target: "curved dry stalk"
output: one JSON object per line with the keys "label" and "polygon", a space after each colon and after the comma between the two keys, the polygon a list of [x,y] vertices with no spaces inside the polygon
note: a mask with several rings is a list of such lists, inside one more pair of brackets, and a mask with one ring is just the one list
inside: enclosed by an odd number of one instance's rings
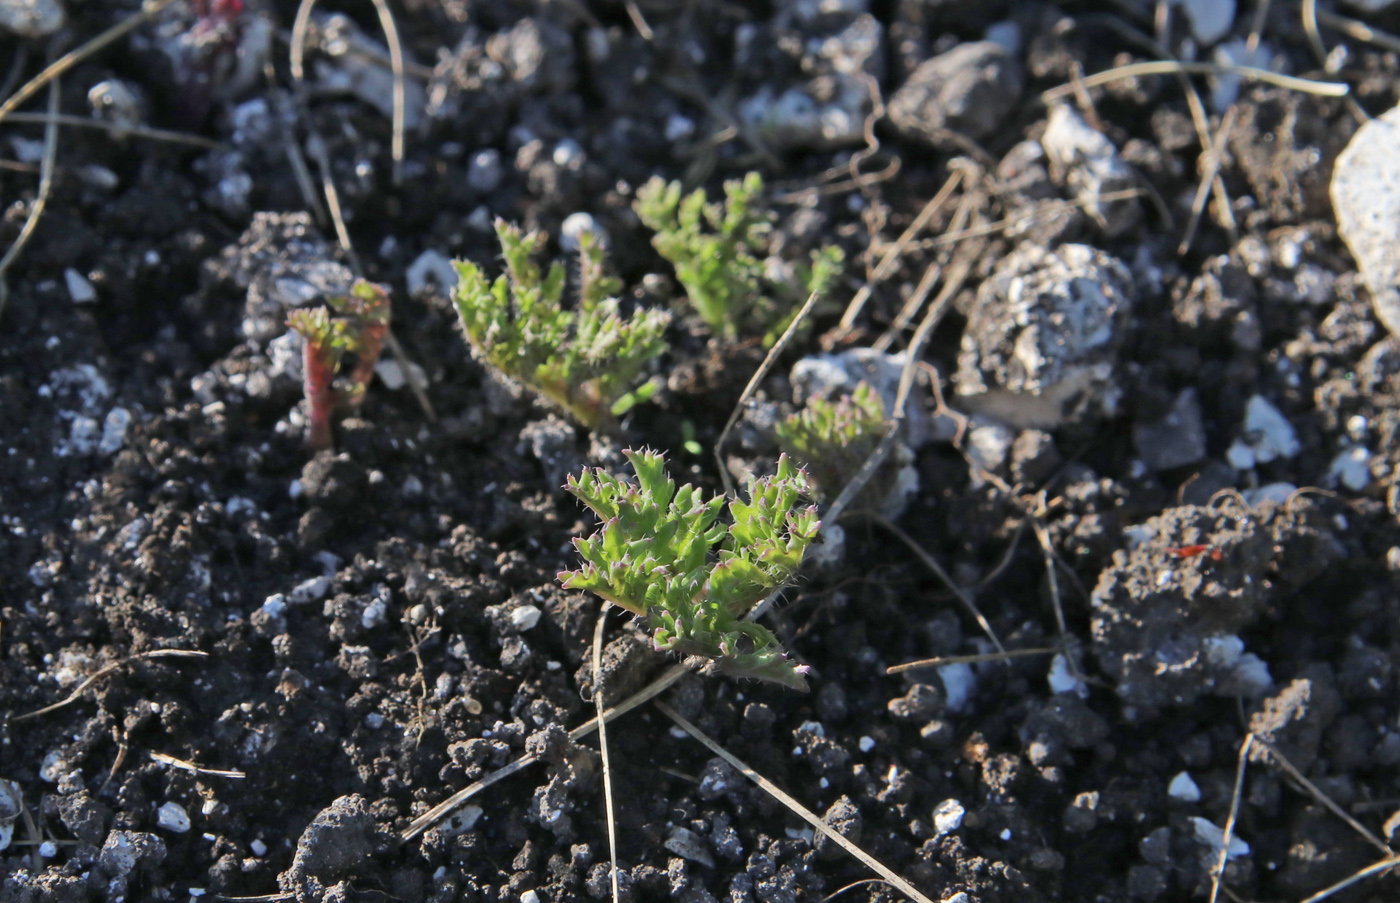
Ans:
{"label": "curved dry stalk", "polygon": [[146,0],[141,11],[118,23],[51,64],[17,91],[0,106],[0,122],[35,94],[44,86],[70,68],[94,54],[154,17],[158,13],[177,0]]}
{"label": "curved dry stalk", "polygon": [[725,495],[733,497],[736,493],[723,456],[723,445],[743,411],[745,404],[771,369],[781,352],[785,349],[798,329],[815,305],[820,295],[820,291],[813,291],[782,335],[772,347],[743,390],[716,442],[714,452]]}
{"label": "curved dry stalk", "polygon": [[139,660],[162,658],[207,658],[208,653],[195,650],[161,649],[136,654],[104,666],[87,678],[64,699],[58,702],[34,711],[10,718],[11,723],[32,719],[52,712],[67,706],[80,698],[84,692],[101,679],[126,665]]}
{"label": "curved dry stalk", "polygon": [[[483,790],[522,770],[537,761],[535,756],[525,755],[456,793],[414,820],[399,835],[400,842],[407,842],[423,834]],[[601,718],[596,716],[568,733],[574,741],[585,737],[594,731],[602,721],[610,722],[663,692],[693,670],[689,664],[675,665],[649,685],[603,713]]]}
{"label": "curved dry stalk", "polygon": [[620,895],[618,876],[616,841],[616,825],[610,756],[606,733],[606,724],[601,664],[604,629],[609,603],[604,603],[599,612],[595,628],[592,648],[593,662],[593,685],[598,737],[602,765],[609,854],[611,889],[613,903],[619,903]]}
{"label": "curved dry stalk", "polygon": [[[1147,61],[1119,67],[1085,77],[1081,82],[1084,87],[1091,88],[1126,79],[1149,75],[1200,74],[1232,74],[1303,93],[1329,97],[1344,97],[1350,92],[1350,86],[1343,83],[1317,81],[1272,72],[1254,67],[1211,63],[1190,63],[1174,61]],[[1074,93],[1075,85],[1063,85],[1041,93],[1042,102],[1048,104]]]}
{"label": "curved dry stalk", "polygon": [[401,185],[405,145],[406,99],[405,74],[405,64],[402,43],[391,11],[386,0],[372,0],[389,48],[392,80],[391,158],[393,163],[392,179],[395,186]]}
{"label": "curved dry stalk", "polygon": [[990,624],[972,599],[952,578],[936,559],[906,532],[885,517],[865,512],[856,513],[877,524],[903,542],[938,579],[942,581],[970,613],[998,652],[1004,656],[1007,652]]}
{"label": "curved dry stalk", "polygon": [[705,747],[737,769],[747,778],[819,832],[878,874],[917,903],[934,903],[930,899],[896,873],[838,832],[828,826],[825,821],[731,753],[665,703],[655,699],[653,705]]}
{"label": "curved dry stalk", "polygon": [[[58,123],[57,118],[51,118],[46,125],[44,154],[41,160],[40,181],[36,198],[18,235],[0,262],[0,317],[2,317],[8,300],[8,284],[4,274],[17,259],[32,236],[44,211],[51,189],[57,151]],[[50,82],[49,116],[58,117],[60,94],[60,84],[56,75]]]}
{"label": "curved dry stalk", "polygon": [[1396,52],[1400,52],[1400,38],[1390,33],[1377,29],[1362,21],[1324,10],[1316,10],[1314,0],[1312,4],[1316,21],[1339,31],[1356,40],[1372,44]]}

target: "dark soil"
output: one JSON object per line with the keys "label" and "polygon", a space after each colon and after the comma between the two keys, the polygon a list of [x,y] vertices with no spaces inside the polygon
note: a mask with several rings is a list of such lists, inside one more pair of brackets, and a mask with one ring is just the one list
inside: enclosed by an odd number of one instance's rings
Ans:
{"label": "dark soil", "polygon": [[[790,260],[823,243],[841,244],[850,263],[832,308],[762,389],[766,402],[791,403],[786,369],[818,339],[955,166],[969,166],[970,225],[1043,213],[1025,229],[985,239],[925,357],[949,378],[988,276],[1020,244],[1086,243],[1119,260],[1136,296],[1110,359],[1113,402],[1023,429],[975,419],[958,441],[1015,439],[974,471],[952,441],[925,445],[914,462],[923,487],[898,524],[967,588],[1008,649],[1058,644],[1060,605],[1070,654],[887,675],[889,665],[992,649],[976,622],[906,546],[873,520],[847,520],[844,564],[808,571],[768,622],[811,669],[812,692],[690,675],[664,697],[671,706],[936,901],[1191,900],[1207,895],[1246,734],[1256,735],[1234,832],[1250,847],[1224,870],[1233,900],[1301,900],[1385,856],[1278,766],[1272,748],[1384,842],[1400,822],[1400,531],[1393,487],[1400,454],[1400,348],[1375,319],[1326,201],[1331,162],[1358,124],[1348,102],[1244,84],[1221,166],[1236,232],[1213,201],[1188,254],[1176,254],[1195,190],[1200,149],[1178,82],[1146,77],[1094,89],[1081,115],[1106,134],[1152,196],[1101,216],[1040,203],[1074,198],[1074,185],[1019,143],[1047,130],[1041,91],[1143,56],[1150,3],[949,2],[849,2],[804,19],[801,3],[640,2],[650,42],[619,2],[413,0],[393,4],[414,75],[402,184],[393,183],[388,112],[333,87],[326,73],[347,59],[311,51],[306,109],[295,113],[284,41],[296,4],[247,0],[235,33],[271,22],[273,79],[234,80],[232,44],[176,45],[206,27],[182,3],[62,77],[61,109],[87,117],[92,87],[112,78],[138,90],[145,123],[221,141],[216,150],[64,127],[47,212],[8,280],[0,332],[0,770],[23,802],[4,856],[0,903],[228,898],[559,903],[608,897],[608,848],[596,742],[565,736],[593,714],[591,640],[600,602],[556,583],[593,519],[560,488],[583,465],[617,466],[627,444],[667,449],[677,478],[719,488],[710,448],[762,354],[755,342],[722,348],[693,323],[676,323],[664,392],[629,416],[623,437],[593,438],[487,376],[470,355],[444,293],[407,272],[426,250],[494,265],[493,216],[558,235],[567,215],[587,211],[605,230],[630,298],[659,305],[680,294],[630,207],[632,191],[653,173],[709,187],[760,168],[779,218],[773,251]],[[609,727],[624,900],[813,903],[872,875],[647,705]],[[746,143],[707,107],[832,77],[817,48],[847,27],[878,28],[886,100],[927,61],[1010,21],[1022,46],[979,86],[977,115],[949,113],[936,135],[881,121],[858,187],[848,184],[856,144]],[[393,332],[424,375],[433,420],[407,389],[374,382],[362,410],[336,424],[336,452],[307,455],[299,385],[278,364],[279,292],[317,300],[356,266],[307,206],[285,148],[314,131],[325,149],[363,275],[393,288]],[[932,263],[951,268],[955,246],[915,242],[873,296],[847,345],[867,346],[886,330]],[[1395,55],[1327,31],[1359,106],[1376,116],[1400,99]],[[605,698],[618,701],[668,665],[639,630],[612,619]],[[1296,430],[1297,451],[1241,468],[1231,454],[1257,394]],[[486,790],[452,819],[405,844],[397,838],[418,814],[529,750],[543,761]],[[1300,75],[1317,69],[1293,4],[1272,3],[1261,34],[1280,66]],[[14,241],[38,188],[34,165],[1,169],[0,245]],[[136,12],[137,2],[70,3],[68,48]],[[24,80],[42,69],[46,43],[0,33],[0,54]],[[25,159],[43,126],[4,122],[0,153]],[[1394,901],[1400,882],[1373,876],[1335,899]],[[330,3],[379,41],[371,5]],[[1362,478],[1339,482],[1338,456],[1362,449]],[[891,887],[865,882],[844,899],[895,900]],[[1052,582],[1030,517],[1039,518],[1055,560]],[[1181,54],[1189,23],[1176,10],[1168,43]],[[952,228],[956,197],[920,238]],[[93,303],[74,303],[73,276],[96,289]],[[1246,37],[1255,8],[1244,6],[1231,36]],[[72,704],[19,720],[81,689]],[[682,450],[689,427],[705,454]]]}

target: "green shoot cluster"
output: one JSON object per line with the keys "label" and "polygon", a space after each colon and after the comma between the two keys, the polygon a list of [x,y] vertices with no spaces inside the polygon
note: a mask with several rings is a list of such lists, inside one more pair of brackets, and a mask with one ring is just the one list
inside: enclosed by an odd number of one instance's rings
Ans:
{"label": "green shoot cluster", "polygon": [[637,476],[633,485],[599,469],[569,479],[568,489],[602,519],[602,529],[587,538],[573,541],[584,562],[578,570],[559,573],[565,588],[587,590],[648,620],[656,649],[713,658],[719,671],[735,676],[760,678],[805,691],[807,667],[792,663],[771,630],[743,618],[755,604],[794,577],[820,526],[815,507],[798,507],[799,498],[808,491],[806,476],[786,456],[780,457],[776,475],[752,481],[747,489],[748,501],[729,500],[730,525],[719,522],[726,497],[705,498],[691,484],[678,488],[666,475],[662,455],[644,450],[625,452]]}
{"label": "green shoot cluster", "polygon": [[638,310],[625,319],[614,296],[621,284],[604,274],[604,251],[589,234],[581,236],[579,296],[574,310],[563,309],[561,301],[567,279],[565,267],[556,261],[544,275],[532,258],[543,238],[539,233],[522,234],[519,228],[498,220],[496,226],[507,270],[491,283],[478,265],[460,260],[454,263],[459,279],[452,296],[465,334],[477,357],[501,373],[529,387],[591,430],[609,427],[624,409],[654,393],[655,384],[638,387],[646,363],[667,351],[664,333],[671,315],[659,310]]}
{"label": "green shoot cluster", "polygon": [[[790,415],[775,427],[780,448],[804,465],[821,495],[825,497],[838,493],[860,468],[882,439],[884,431],[884,407],[880,396],[868,383],[860,382],[852,394],[832,402],[820,397],[811,398],[802,411]],[[882,489],[875,485],[871,491],[879,493]]]}
{"label": "green shoot cluster", "polygon": [[765,333],[765,344],[772,344],[810,292],[824,292],[840,273],[845,256],[837,246],[827,246],[812,253],[812,264],[795,267],[798,287],[767,279],[763,255],[773,228],[774,215],[756,205],[763,191],[762,177],[751,171],[743,180],[726,181],[724,202],[709,203],[703,188],[683,196],[681,183],[654,177],[639,189],[634,208],[642,222],[654,232],[653,246],[672,266],[692,305],[715,333],[730,341],[742,333]]}

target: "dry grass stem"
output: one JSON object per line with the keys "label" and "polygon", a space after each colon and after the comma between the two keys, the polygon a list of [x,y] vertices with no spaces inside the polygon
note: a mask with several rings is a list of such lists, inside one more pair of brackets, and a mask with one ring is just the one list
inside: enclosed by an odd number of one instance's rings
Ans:
{"label": "dry grass stem", "polygon": [[[1308,94],[1331,97],[1343,97],[1349,93],[1350,87],[1343,83],[1317,81],[1277,73],[1253,67],[1207,63],[1191,63],[1161,60],[1130,64],[1085,77],[1082,83],[1085,87],[1092,88],[1118,81],[1142,76],[1178,74],[1231,74]],[[1063,85],[1041,93],[1042,102],[1048,104],[1074,93],[1074,85]]]}
{"label": "dry grass stem", "polygon": [[606,602],[600,609],[595,627],[592,649],[593,665],[593,692],[596,711],[597,729],[602,767],[609,855],[611,891],[613,903],[619,903],[620,896],[616,844],[616,825],[610,756],[606,733],[606,725],[601,663],[606,618],[609,606]]}
{"label": "dry grass stem", "polygon": [[158,13],[177,0],[148,0],[141,11],[131,16],[67,54],[48,66],[0,105],[0,122],[36,93],[45,85],[78,63],[86,59],[154,17]]}
{"label": "dry grass stem", "polygon": [[391,158],[393,165],[392,179],[395,186],[401,185],[405,144],[406,98],[404,57],[401,39],[394,19],[386,0],[372,0],[389,49],[392,80]]}
{"label": "dry grass stem", "polygon": [[137,654],[106,665],[88,677],[71,692],[68,697],[58,702],[34,711],[11,718],[11,723],[16,723],[38,717],[65,707],[80,698],[84,692],[101,679],[121,668],[136,661],[164,658],[183,658],[190,659],[207,657],[208,653],[192,650],[162,649]]}
{"label": "dry grass stem", "polygon": [[712,752],[740,771],[751,781],[818,831],[918,903],[934,903],[927,897],[893,871],[827,825],[821,818],[721,746],[697,727],[660,700],[654,700],[654,706]]}
{"label": "dry grass stem", "polygon": [[1315,0],[1313,4],[1316,20],[1326,26],[1337,30],[1356,40],[1372,44],[1400,54],[1400,38],[1390,33],[1372,27],[1364,22],[1323,10],[1315,10]]}
{"label": "dry grass stem", "polygon": [[869,278],[848,305],[832,340],[833,345],[851,332],[857,319],[871,295],[874,288],[886,279],[894,270],[899,260],[909,245],[944,205],[963,180],[965,173],[962,168],[955,168],[938,192],[928,201],[914,220],[884,253]]}
{"label": "dry grass stem", "polygon": [[5,274],[18,258],[35,231],[46,206],[51,191],[57,151],[59,106],[61,90],[59,81],[56,75],[50,83],[49,110],[50,119],[46,125],[44,151],[40,167],[40,180],[36,198],[17,237],[0,261],[0,318],[2,318],[8,299],[8,285]]}
{"label": "dry grass stem", "polygon": [[904,530],[886,518],[873,514],[863,513],[862,515],[878,525],[904,543],[934,575],[948,587],[976,621],[983,632],[1000,654],[1006,655],[1006,650],[990,624],[971,597],[960,587],[954,581],[941,564]]}
{"label": "dry grass stem", "polygon": [[1204,157],[1201,177],[1193,201],[1187,226],[1177,249],[1178,255],[1186,255],[1193,241],[1213,185],[1217,179],[1223,159],[1225,146],[1238,114],[1238,107],[1232,105],[1225,114],[1210,146]]}
{"label": "dry grass stem", "polygon": [[1221,888],[1221,884],[1228,859],[1228,853],[1241,801],[1245,774],[1248,765],[1250,748],[1255,739],[1254,734],[1250,733],[1244,737],[1239,750],[1230,810],[1224,827],[1217,861],[1211,872],[1211,889],[1208,903],[1216,903]]}
{"label": "dry grass stem", "polygon": [[[418,817],[400,834],[400,842],[407,842],[426,832],[483,790],[524,769],[536,761],[534,756],[526,755],[455,793],[449,798]],[[605,711],[601,719],[597,716],[570,731],[570,737],[576,741],[595,731],[601,721],[610,722],[663,692],[693,669],[688,665],[682,664],[673,667],[656,680],[621,703]]]}
{"label": "dry grass stem", "polygon": [[55,122],[64,126],[100,130],[142,139],[189,145],[209,149],[219,149],[225,147],[222,143],[196,135],[177,131],[139,126],[126,126],[104,120],[93,119],[69,114],[33,113],[15,112],[7,117],[11,123],[44,124]]}
{"label": "dry grass stem", "polygon": [[725,494],[732,497],[736,493],[723,456],[723,448],[729,434],[744,410],[744,406],[771,369],[800,326],[810,313],[819,298],[819,292],[813,291],[779,339],[774,344],[743,390],[715,444],[714,452]]}
{"label": "dry grass stem", "polygon": [[1327,888],[1312,895],[1300,903],[1318,903],[1367,878],[1394,868],[1400,867],[1400,855],[1391,855],[1363,869]]}
{"label": "dry grass stem", "polygon": [[1307,778],[1280,752],[1274,746],[1257,737],[1253,741],[1264,749],[1272,760],[1295,781],[1299,784],[1318,802],[1327,808],[1344,821],[1369,843],[1387,856],[1394,853],[1387,844],[1348,813],[1334,800]]}
{"label": "dry grass stem", "polygon": [[196,774],[234,779],[245,779],[247,775],[243,771],[205,768],[184,760],[162,753],[150,751],[148,755],[151,760],[158,763],[169,765],[176,768]]}
{"label": "dry grass stem", "polygon": [[891,675],[913,670],[938,667],[955,664],[974,664],[1007,660],[1015,658],[1059,653],[1060,649],[1056,647],[1005,650],[1001,652],[953,656],[945,656],[905,663],[898,665],[887,667],[885,673]]}

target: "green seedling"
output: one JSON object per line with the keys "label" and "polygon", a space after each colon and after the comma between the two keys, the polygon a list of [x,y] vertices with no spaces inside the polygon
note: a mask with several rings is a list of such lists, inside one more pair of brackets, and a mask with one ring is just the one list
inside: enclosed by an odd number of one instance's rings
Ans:
{"label": "green seedling", "polygon": [[824,292],[840,274],[845,255],[837,246],[827,246],[811,254],[811,263],[795,266],[795,284],[768,278],[763,257],[773,227],[774,215],[756,205],[764,186],[759,173],[751,172],[741,181],[726,181],[724,202],[708,203],[703,188],[683,196],[681,184],[654,177],[639,189],[634,208],[642,222],[655,233],[652,244],[672,266],[692,305],[715,333],[730,341],[742,333],[764,333],[766,346],[774,342],[811,291]]}
{"label": "green seedling", "polygon": [[567,488],[602,519],[601,529],[588,538],[573,541],[583,560],[581,568],[558,575],[565,588],[587,590],[649,621],[656,649],[711,658],[721,674],[770,680],[805,692],[807,667],[792,663],[771,630],[743,618],[756,603],[794,577],[820,526],[815,507],[798,507],[799,498],[808,491],[807,477],[785,455],[779,459],[776,475],[752,481],[747,488],[748,501],[729,500],[730,525],[719,522],[726,497],[705,498],[690,484],[679,488],[666,476],[664,458],[656,452],[625,451],[637,476],[635,485],[596,468],[569,479]]}
{"label": "green seedling", "polygon": [[[790,415],[775,428],[782,452],[802,463],[810,474],[820,497],[826,498],[838,493],[860,468],[882,439],[884,431],[884,408],[880,395],[864,382],[860,382],[851,395],[843,396],[834,402],[818,397],[811,398],[802,411]],[[889,489],[888,482],[878,474],[865,494],[878,495]]]}
{"label": "green seedling", "polygon": [[609,428],[623,411],[653,395],[657,383],[640,384],[644,366],[669,348],[663,336],[671,315],[661,310],[638,310],[625,319],[614,296],[621,284],[604,273],[604,251],[588,233],[581,237],[579,298],[575,310],[566,310],[560,305],[566,281],[565,267],[556,261],[544,275],[531,258],[543,240],[539,233],[523,234],[519,228],[498,220],[496,226],[507,270],[492,283],[473,262],[454,262],[459,278],[453,297],[463,329],[476,357],[502,374],[532,389],[589,429]]}
{"label": "green seedling", "polygon": [[[325,307],[297,309],[288,314],[287,325],[303,337],[303,388],[309,407],[306,445],[313,451],[328,449],[333,445],[331,423],[334,412],[343,405],[357,407],[362,403],[387,337],[390,317],[390,298],[386,287],[358,279],[347,296],[332,296],[326,301],[338,316],[332,317]],[[355,365],[341,389],[335,387],[335,378],[346,352],[356,355]]]}

